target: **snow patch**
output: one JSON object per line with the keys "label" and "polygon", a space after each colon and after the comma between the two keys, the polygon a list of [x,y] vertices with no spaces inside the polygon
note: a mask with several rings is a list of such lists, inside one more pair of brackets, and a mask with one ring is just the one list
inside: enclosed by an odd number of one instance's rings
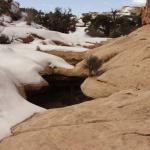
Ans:
{"label": "snow patch", "polygon": [[9,135],[10,135],[10,128],[16,124],[20,122],[34,114],[34,113],[44,111],[44,109],[34,105],[30,103],[21,96],[18,91],[17,87],[28,84],[36,84],[40,83],[45,80],[40,76],[39,72],[43,70],[48,65],[51,67],[61,67],[69,69],[72,69],[73,67],[74,66],[70,65],[61,58],[59,57],[44,53],[29,49],[24,49],[20,47],[17,48],[14,43],[14,45],[5,45],[7,46],[0,45],[0,79],[1,77],[0,84],[0,139],[1,139]]}

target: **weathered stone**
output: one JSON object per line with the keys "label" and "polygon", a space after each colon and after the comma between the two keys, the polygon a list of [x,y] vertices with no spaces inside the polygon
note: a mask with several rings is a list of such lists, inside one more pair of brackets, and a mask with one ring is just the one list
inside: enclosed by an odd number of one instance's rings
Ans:
{"label": "weathered stone", "polygon": [[144,25],[146,24],[150,24],[150,0],[147,0],[146,6],[143,11],[142,21]]}
{"label": "weathered stone", "polygon": [[[150,56],[150,35],[149,37],[150,30],[150,26],[148,25],[147,25],[130,34],[129,36],[119,38],[115,40],[110,43],[103,46],[97,49],[97,51],[93,55],[97,56],[99,59],[106,60],[109,58],[104,64],[102,68],[105,72],[99,76],[98,76],[94,78],[89,78],[85,80],[81,87],[85,95],[87,95],[94,98],[108,96],[116,92],[127,89],[150,89]],[[93,82],[94,84],[91,83]]]}
{"label": "weathered stone", "polygon": [[36,115],[15,127],[14,127],[12,131],[13,135],[3,140],[0,144],[0,149],[3,150],[28,150],[26,149],[35,150],[61,150],[100,150],[98,149],[105,150],[149,150],[150,144],[149,142],[150,138],[150,107],[149,109],[150,101],[150,91],[139,91],[127,90],[115,94],[107,98],[98,99],[78,105],[73,106],[60,109],[56,109],[50,110],[45,113]]}

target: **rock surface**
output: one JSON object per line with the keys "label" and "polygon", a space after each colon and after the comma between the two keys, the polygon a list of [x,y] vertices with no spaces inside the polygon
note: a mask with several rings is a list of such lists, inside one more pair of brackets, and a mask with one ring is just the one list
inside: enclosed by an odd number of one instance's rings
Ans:
{"label": "rock surface", "polygon": [[68,62],[69,64],[74,65],[75,65],[84,59],[85,59],[85,58],[87,54],[86,50],[85,52],[70,52],[72,51],[68,52],[65,52],[57,50],[58,51],[54,50],[52,51],[47,52],[47,53],[58,56],[62,58]]}
{"label": "rock surface", "polygon": [[150,0],[147,0],[146,7],[145,7],[143,12],[142,21],[144,25],[146,24],[150,24]]}
{"label": "rock surface", "polygon": [[[105,61],[105,62],[102,68],[102,69],[106,71],[101,75],[97,77],[93,78],[89,78],[85,80],[81,87],[85,95],[95,98],[101,97],[105,97],[109,96],[114,93],[123,90],[132,88],[133,89],[150,89],[150,75],[149,77],[150,71],[150,35],[149,37],[150,30],[150,26],[148,25],[139,29],[128,36],[117,39],[97,49],[97,51],[92,55],[95,55],[101,59]],[[94,84],[91,83],[93,82]]]}
{"label": "rock surface", "polygon": [[135,150],[149,150],[150,144],[150,125],[149,127],[150,119],[150,107],[149,109],[150,101],[150,91],[139,91],[127,90],[115,94],[107,98],[101,98],[88,102],[82,104],[60,109],[49,110],[45,113],[36,115],[30,119],[22,123],[15,127],[12,131],[13,135],[3,140],[0,144],[0,149],[3,150],[28,150],[26,149],[35,150],[73,150]]}

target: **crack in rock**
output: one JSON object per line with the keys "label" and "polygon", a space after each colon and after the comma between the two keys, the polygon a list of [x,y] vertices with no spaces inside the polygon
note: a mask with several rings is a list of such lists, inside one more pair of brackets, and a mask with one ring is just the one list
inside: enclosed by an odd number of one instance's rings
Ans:
{"label": "crack in rock", "polygon": [[41,128],[34,129],[22,131],[23,132],[12,132],[12,135],[9,137],[13,136],[17,136],[17,135],[29,132],[37,132],[41,130],[45,130],[49,128],[63,127],[67,127],[76,126],[89,124],[104,123],[114,121],[112,120],[90,120],[92,121],[82,122],[84,123],[73,124],[69,124],[55,125],[45,127]]}
{"label": "crack in rock", "polygon": [[131,134],[135,135],[133,134],[141,136],[150,137],[150,133],[146,133],[148,134],[144,133],[134,132],[130,132],[128,133],[123,133],[123,135],[131,135],[129,134],[133,135]]}

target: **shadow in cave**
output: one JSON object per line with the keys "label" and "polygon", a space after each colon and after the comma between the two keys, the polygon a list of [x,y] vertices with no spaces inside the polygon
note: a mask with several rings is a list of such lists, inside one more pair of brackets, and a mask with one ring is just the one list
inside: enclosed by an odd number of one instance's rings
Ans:
{"label": "shadow in cave", "polygon": [[32,103],[42,107],[46,108],[46,109],[63,107],[81,103],[87,101],[92,100],[92,98],[86,97],[82,92],[80,88],[80,86],[83,82],[86,79],[82,77],[68,77],[60,75],[56,75],[56,74],[54,75],[44,75],[43,78],[49,83],[49,87],[45,87],[37,91],[33,91],[27,92],[27,99]]}

